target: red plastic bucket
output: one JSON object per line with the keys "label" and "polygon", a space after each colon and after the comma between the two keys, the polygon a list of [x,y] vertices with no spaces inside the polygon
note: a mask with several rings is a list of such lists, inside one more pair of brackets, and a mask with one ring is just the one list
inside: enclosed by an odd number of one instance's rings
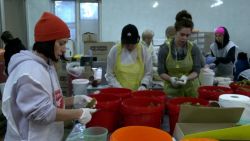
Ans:
{"label": "red plastic bucket", "polygon": [[93,114],[92,117],[91,121],[86,125],[87,127],[98,126],[104,127],[108,129],[110,131],[108,132],[113,132],[114,130],[118,128],[120,115],[119,114],[120,105],[121,99],[118,97],[110,95],[104,95],[99,94],[95,95],[89,95],[92,97],[96,99],[97,101],[96,109],[97,107],[98,111]]}
{"label": "red plastic bucket", "polygon": [[132,97],[138,98],[139,97],[147,97],[158,100],[164,104],[165,104],[166,100],[166,95],[163,91],[157,90],[145,90],[141,91],[138,91],[132,92]]}
{"label": "red plastic bucket", "polygon": [[242,86],[244,87],[240,87],[234,91],[236,92],[234,93],[244,95],[250,97],[250,86]]}
{"label": "red plastic bucket", "polygon": [[130,126],[134,125],[147,126],[158,128],[162,127],[161,126],[163,114],[164,106],[160,101],[155,99],[142,97],[140,98],[131,98],[123,100],[122,104],[121,102],[121,106],[122,122],[121,120],[122,126]]}
{"label": "red plastic bucket", "polygon": [[229,84],[230,88],[235,92],[237,88],[241,87],[240,86],[237,82],[233,82]]}
{"label": "red plastic bucket", "polygon": [[210,103],[206,100],[197,98],[185,97],[178,97],[180,98],[169,99],[167,103],[168,110],[169,116],[169,122],[170,130],[170,134],[174,134],[173,133],[175,126],[176,122],[177,123],[179,115],[180,107],[180,105],[185,103],[190,102],[193,104],[200,103],[198,104],[206,106]]}
{"label": "red plastic bucket", "polygon": [[116,96],[123,99],[131,97],[131,94],[132,90],[125,88],[105,88],[100,90],[100,94],[107,94]]}
{"label": "red plastic bucket", "polygon": [[213,100],[218,101],[219,96],[223,94],[229,94],[234,93],[232,89],[227,87],[219,86],[202,86],[198,88],[199,98],[207,100]]}

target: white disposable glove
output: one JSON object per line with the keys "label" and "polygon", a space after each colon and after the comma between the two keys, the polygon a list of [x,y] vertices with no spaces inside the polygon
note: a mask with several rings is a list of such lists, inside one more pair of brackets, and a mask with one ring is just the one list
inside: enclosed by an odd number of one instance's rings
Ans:
{"label": "white disposable glove", "polygon": [[112,86],[113,87],[118,88],[122,88],[121,84],[118,82],[116,81],[111,84]]}
{"label": "white disposable glove", "polygon": [[88,123],[91,119],[92,118],[92,114],[96,112],[97,110],[97,109],[83,108],[81,108],[82,110],[83,111],[81,116],[78,121],[82,124],[84,124],[84,125]]}
{"label": "white disposable glove", "polygon": [[[87,103],[91,102],[92,98],[88,96],[84,95],[75,95],[74,98],[73,103],[75,107],[75,108],[86,107]],[[95,106],[95,105],[98,103],[95,103],[94,108]]]}
{"label": "white disposable glove", "polygon": [[170,81],[172,86],[174,87],[178,87],[177,80],[179,79],[176,77],[170,77]]}
{"label": "white disposable glove", "polygon": [[188,77],[186,75],[182,75],[177,82],[177,84],[181,85],[185,85],[187,83]]}
{"label": "white disposable glove", "polygon": [[144,86],[140,86],[138,89],[138,91],[146,90],[148,89]]}
{"label": "white disposable glove", "polygon": [[70,62],[72,63],[67,63],[66,68],[67,72],[71,75],[75,77],[79,77],[82,73],[84,69],[84,67],[80,66],[80,62]]}

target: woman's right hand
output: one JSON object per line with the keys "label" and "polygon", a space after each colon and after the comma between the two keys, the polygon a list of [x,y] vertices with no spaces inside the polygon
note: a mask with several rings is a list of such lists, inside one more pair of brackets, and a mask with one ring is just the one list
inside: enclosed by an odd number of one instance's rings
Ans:
{"label": "woman's right hand", "polygon": [[96,112],[97,110],[97,109],[83,108],[81,108],[82,112],[82,114],[80,118],[78,120],[80,123],[85,125],[86,124],[92,119],[92,114]]}
{"label": "woman's right hand", "polygon": [[170,81],[172,86],[174,87],[178,87],[179,86],[177,82],[178,80],[178,78],[176,77],[170,77]]}

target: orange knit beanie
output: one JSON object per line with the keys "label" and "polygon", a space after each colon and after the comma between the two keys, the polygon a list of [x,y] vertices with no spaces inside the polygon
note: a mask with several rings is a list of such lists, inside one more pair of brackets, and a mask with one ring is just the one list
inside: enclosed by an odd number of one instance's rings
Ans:
{"label": "orange knit beanie", "polygon": [[70,31],[68,27],[64,21],[63,21],[58,17],[53,14],[48,12],[44,12],[43,14],[38,21],[35,26],[35,31],[34,29],[35,37],[35,42],[42,42],[55,40],[65,38],[69,38],[70,36]]}

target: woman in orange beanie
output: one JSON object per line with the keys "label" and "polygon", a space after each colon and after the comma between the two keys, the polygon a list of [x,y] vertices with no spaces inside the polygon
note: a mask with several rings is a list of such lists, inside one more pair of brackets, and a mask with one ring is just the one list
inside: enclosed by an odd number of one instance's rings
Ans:
{"label": "woman in orange beanie", "polygon": [[69,106],[75,104],[85,104],[93,99],[87,96],[80,96],[68,98],[63,98],[62,93],[54,66],[54,62],[57,62],[64,54],[66,50],[65,46],[70,36],[70,31],[66,24],[58,17],[48,12],[44,12],[43,14],[36,24],[35,29],[35,43],[33,47],[33,51],[22,51],[14,55],[10,61],[8,70],[9,74],[5,87],[3,95],[3,100],[2,109],[5,116],[8,120],[7,131],[5,137],[5,141],[19,141],[23,140],[36,141],[58,141],[62,140],[64,126],[63,121],[72,120],[79,120],[80,123],[85,124],[91,120],[91,114],[97,110],[95,109],[84,108],[76,109],[65,109],[65,106]]}

